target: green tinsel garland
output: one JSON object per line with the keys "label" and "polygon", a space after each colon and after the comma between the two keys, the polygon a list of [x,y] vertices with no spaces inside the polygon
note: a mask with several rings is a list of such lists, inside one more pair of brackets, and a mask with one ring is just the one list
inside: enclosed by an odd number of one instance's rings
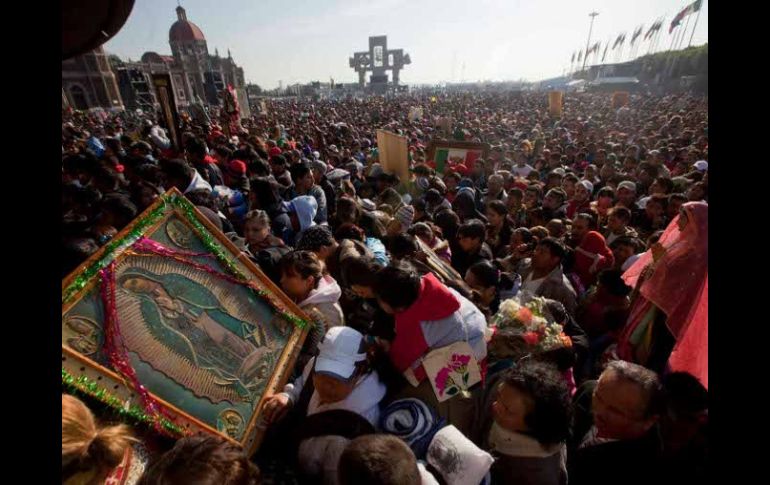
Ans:
{"label": "green tinsel garland", "polygon": [[[127,409],[124,402],[101,387],[94,381],[83,375],[76,377],[69,373],[66,369],[62,368],[62,383],[66,388],[74,393],[80,393],[95,399],[113,409],[121,418],[143,423],[153,426],[155,422],[153,416],[147,413],[140,407],[134,404],[129,405]],[[162,417],[157,418],[161,427],[168,435],[176,438],[191,434],[190,432]]]}

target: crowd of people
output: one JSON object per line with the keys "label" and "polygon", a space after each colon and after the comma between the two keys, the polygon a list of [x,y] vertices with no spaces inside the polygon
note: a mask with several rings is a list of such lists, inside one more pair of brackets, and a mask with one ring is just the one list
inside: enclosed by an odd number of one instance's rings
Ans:
{"label": "crowd of people", "polygon": [[[182,116],[179,148],[150,115],[64,113],[62,131],[63,275],[67,275],[171,187],[178,189],[300,307],[313,321],[286,389],[266,398],[261,413],[268,432],[253,463],[237,446],[213,437],[183,438],[136,473],[143,484],[201,483],[450,484],[507,483],[558,484],[649,483],[706,475],[708,407],[708,99],[679,95],[631,95],[627,105],[615,109],[608,94],[567,94],[561,118],[551,118],[544,93],[438,93],[429,95],[325,101],[298,99],[265,102],[268,110],[245,120],[237,133]],[[62,472],[72,476],[107,477],[137,443],[126,427],[100,428],[81,401],[63,395]],[[408,138],[409,180],[383,170],[377,147],[378,128]],[[487,143],[489,153],[471,163],[456,160],[439,166],[428,158],[429,145],[437,139]],[[455,369],[470,369],[463,387],[432,371],[435,361],[448,351],[459,352]]]}

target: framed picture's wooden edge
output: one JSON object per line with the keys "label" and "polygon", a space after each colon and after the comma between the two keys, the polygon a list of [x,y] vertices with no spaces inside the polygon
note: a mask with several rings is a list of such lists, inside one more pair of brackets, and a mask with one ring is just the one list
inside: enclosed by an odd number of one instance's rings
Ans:
{"label": "framed picture's wooden edge", "polygon": [[436,140],[431,140],[428,145],[426,153],[427,161],[434,161],[435,151],[439,147],[466,149],[482,149],[482,158],[488,157],[490,149],[490,145],[488,143],[480,142],[463,141],[455,140],[447,140],[440,139]]}
{"label": "framed picture's wooden edge", "polygon": [[[439,258],[431,248],[423,241],[419,238],[415,238],[421,251],[423,252],[428,256],[426,264],[430,267],[432,271],[437,272],[443,279],[455,281],[470,293],[471,289],[465,282],[463,276],[458,273],[451,265],[447,264]],[[439,262],[435,264],[431,259],[431,256]],[[442,265],[437,268],[436,265]]]}
{"label": "framed picture's wooden edge", "polygon": [[[130,386],[125,379],[111,369],[105,367],[80,353],[62,345],[62,352],[69,358],[73,358],[80,361],[83,365],[91,368],[117,382],[120,382],[126,389],[130,389]],[[150,392],[149,394],[160,404],[184,420],[194,423],[200,429],[207,432],[224,438],[234,443],[240,444],[238,441],[220,432],[214,428],[183,411],[154,394]],[[244,436],[246,435],[246,431],[244,431]]]}
{"label": "framed picture's wooden edge", "polygon": [[[303,328],[294,327],[274,369],[293,367],[302,344],[312,322],[308,315],[264,274],[261,270],[244,252],[239,249],[210,221],[190,202],[199,222],[223,245],[250,273],[278,299],[284,310],[294,314],[308,324]],[[285,385],[291,375],[290,371],[279,374],[273,374],[250,418],[240,442],[235,440],[152,394],[157,401],[177,414],[209,431],[244,446],[257,423],[262,406],[269,390],[273,391]],[[185,197],[177,188],[171,188],[155,201],[113,238],[116,242],[126,238],[149,214],[160,206],[167,204],[169,198],[174,196]],[[70,272],[62,281],[62,292],[71,285],[80,273],[93,264],[108,256],[106,244]],[[97,283],[98,279],[95,275],[66,302],[62,301],[62,315],[71,309]],[[127,383],[114,372],[69,348],[62,346],[63,351],[78,357],[91,367],[115,377],[127,387]],[[186,225],[191,226],[179,207],[172,204],[169,211],[146,229],[147,234],[156,229],[172,212],[177,214]],[[253,445],[249,447],[250,454],[256,452],[265,431],[259,430]],[[123,250],[111,256],[113,260],[121,255]],[[195,228],[191,227],[198,237],[202,236]]]}
{"label": "framed picture's wooden edge", "polygon": [[[247,427],[248,433],[244,433],[244,441],[243,445],[245,446],[251,432],[256,426],[257,428],[253,443],[246,450],[249,456],[254,455],[261,445],[262,440],[268,427],[257,427],[257,421],[261,415],[262,408],[269,395],[275,393],[286,385],[291,375],[291,372],[285,372],[279,376],[274,373],[253,413]],[[300,330],[300,334],[296,336],[297,342],[290,341],[295,338],[295,333],[293,333],[276,365],[277,368],[283,364],[287,367],[293,367],[306,337],[311,327],[307,326]]]}

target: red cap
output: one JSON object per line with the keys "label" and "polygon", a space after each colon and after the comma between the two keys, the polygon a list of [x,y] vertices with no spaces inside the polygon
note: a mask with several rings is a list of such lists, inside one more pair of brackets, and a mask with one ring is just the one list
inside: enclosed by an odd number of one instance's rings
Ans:
{"label": "red cap", "polygon": [[276,146],[277,147],[272,147],[268,152],[270,157],[277,156],[275,155],[280,155],[282,152],[280,148]]}
{"label": "red cap", "polygon": [[242,175],[246,174],[247,170],[247,166],[243,161],[239,160],[231,160],[228,165],[228,171],[233,174],[238,175]]}

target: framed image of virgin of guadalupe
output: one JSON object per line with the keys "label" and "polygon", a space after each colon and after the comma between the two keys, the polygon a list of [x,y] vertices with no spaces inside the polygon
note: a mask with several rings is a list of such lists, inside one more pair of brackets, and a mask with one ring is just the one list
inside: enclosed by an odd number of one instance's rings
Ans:
{"label": "framed image of virgin of guadalupe", "polygon": [[62,286],[62,377],[64,389],[90,396],[111,407],[130,422],[144,422],[162,434],[175,437],[202,432],[219,435],[239,443],[252,453],[258,448],[265,427],[259,416],[267,394],[280,391],[288,380],[307,332],[309,318],[175,188],[159,197],[148,209],[65,279]]}

